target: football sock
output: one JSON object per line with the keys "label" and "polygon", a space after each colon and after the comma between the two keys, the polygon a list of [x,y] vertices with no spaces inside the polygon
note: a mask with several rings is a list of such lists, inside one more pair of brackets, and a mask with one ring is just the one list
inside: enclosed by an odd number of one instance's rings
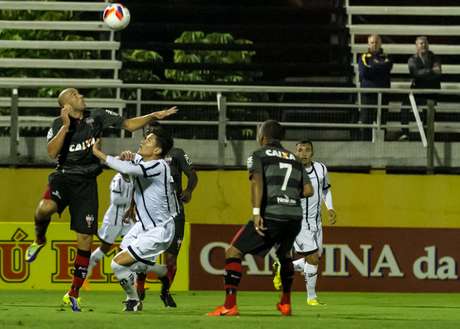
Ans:
{"label": "football sock", "polygon": [[120,265],[113,260],[112,259],[111,266],[113,271],[119,282],[121,286],[124,290],[127,296],[127,299],[139,300],[138,294],[134,284],[136,275],[135,273],[131,271],[129,267]]}
{"label": "football sock", "polygon": [[173,282],[176,274],[177,268],[176,258],[171,257],[172,259],[167,260],[166,264],[167,268],[167,275],[169,280],[169,284],[172,285]]}
{"label": "football sock", "polygon": [[225,261],[226,263],[224,268],[225,270],[224,279],[226,295],[224,307],[228,309],[236,305],[236,299],[237,289],[241,279],[242,273],[241,259],[235,258],[229,258]]}
{"label": "football sock", "polygon": [[308,262],[305,264],[304,271],[305,280],[306,284],[307,294],[308,299],[313,299],[317,297],[316,293],[316,289],[317,275],[318,265],[314,265],[310,264]]}
{"label": "football sock", "polygon": [[136,283],[137,287],[137,291],[142,293],[143,292],[145,291],[145,283],[147,275],[147,274],[142,272],[138,272],[137,275]]}
{"label": "football sock", "polygon": [[94,250],[91,254],[88,268],[88,272],[87,276],[89,277],[91,274],[93,269],[97,264],[105,255],[103,251],[102,251],[99,246],[98,248]]}
{"label": "football sock", "polygon": [[304,272],[305,260],[305,258],[303,257],[298,259],[294,261],[293,260],[294,271],[299,272]]}
{"label": "football sock", "polygon": [[282,292],[280,304],[290,304],[291,300],[290,299],[290,294],[293,281],[294,274],[294,270],[293,263],[291,258],[287,258],[287,259],[280,260],[281,267],[280,272],[283,292]]}
{"label": "football sock", "polygon": [[38,244],[42,244],[46,242],[46,232],[51,220],[50,217],[43,219],[39,220],[36,215],[34,220],[35,224],[35,231],[36,241]]}
{"label": "football sock", "polygon": [[76,258],[74,264],[74,268],[73,279],[71,287],[69,291],[69,295],[78,298],[79,296],[79,290],[83,284],[85,279],[86,279],[91,252],[83,250],[78,249]]}

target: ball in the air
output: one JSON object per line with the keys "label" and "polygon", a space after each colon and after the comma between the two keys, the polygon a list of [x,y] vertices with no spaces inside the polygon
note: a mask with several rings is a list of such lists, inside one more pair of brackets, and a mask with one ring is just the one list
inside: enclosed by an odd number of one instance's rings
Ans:
{"label": "ball in the air", "polygon": [[130,14],[128,8],[120,4],[113,3],[109,5],[104,9],[103,14],[103,20],[107,26],[114,30],[121,30],[125,28],[129,24],[130,20]]}

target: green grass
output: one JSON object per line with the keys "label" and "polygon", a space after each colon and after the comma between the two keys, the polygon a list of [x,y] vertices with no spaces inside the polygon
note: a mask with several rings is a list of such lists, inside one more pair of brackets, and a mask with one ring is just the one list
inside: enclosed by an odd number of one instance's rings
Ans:
{"label": "green grass", "polygon": [[122,292],[83,292],[84,308],[82,313],[73,313],[66,307],[59,305],[63,292],[49,291],[4,291],[0,292],[0,328],[35,328],[98,329],[107,328],[114,329],[145,328],[160,329],[173,328],[242,329],[273,328],[306,329],[365,328],[380,329],[393,328],[416,329],[437,328],[459,328],[460,318],[460,294],[421,294],[371,293],[321,293],[320,298],[328,305],[319,307],[306,307],[304,293],[293,293],[293,317],[283,319],[274,308],[278,298],[276,292],[240,292],[238,300],[241,316],[231,318],[207,318],[204,314],[223,302],[223,292],[198,292],[176,293],[175,298],[179,306],[177,309],[165,309],[155,292],[148,293],[143,312],[126,314],[121,311]]}

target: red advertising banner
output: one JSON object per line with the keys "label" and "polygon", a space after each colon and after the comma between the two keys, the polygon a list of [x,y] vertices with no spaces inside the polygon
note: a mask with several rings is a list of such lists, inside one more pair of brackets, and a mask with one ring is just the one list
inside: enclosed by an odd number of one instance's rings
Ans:
{"label": "red advertising banner", "polygon": [[[457,263],[460,259],[460,229],[377,228],[347,227],[324,227],[324,249],[317,289],[325,291],[371,291],[394,292],[460,292]],[[237,225],[211,225],[191,224],[190,264],[190,290],[218,290],[223,288],[223,273],[225,250],[234,235],[241,226]],[[273,290],[271,265],[273,261],[272,252],[263,257],[246,255],[243,261],[244,273],[240,286],[241,290]],[[294,284],[294,290],[304,290],[304,280],[302,274],[297,274]]]}

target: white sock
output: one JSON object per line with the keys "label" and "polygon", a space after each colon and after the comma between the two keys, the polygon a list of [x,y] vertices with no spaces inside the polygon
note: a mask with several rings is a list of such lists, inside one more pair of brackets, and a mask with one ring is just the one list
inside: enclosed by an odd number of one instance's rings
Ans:
{"label": "white sock", "polygon": [[304,272],[305,263],[305,259],[303,257],[298,259],[294,261],[293,260],[294,271],[300,272]]}
{"label": "white sock", "polygon": [[307,292],[307,296],[308,300],[317,298],[316,291],[317,273],[318,267],[317,265],[313,265],[306,262],[304,268],[304,273],[306,285]]}
{"label": "white sock", "polygon": [[136,273],[130,270],[130,267],[120,265],[113,260],[112,259],[111,265],[113,272],[119,281],[120,284],[126,293],[128,299],[140,300],[139,299],[137,291],[135,287]]}
{"label": "white sock", "polygon": [[91,254],[89,263],[87,277],[90,277],[91,274],[93,269],[97,264],[105,255],[103,251],[102,251],[99,246],[98,248],[94,250]]}

